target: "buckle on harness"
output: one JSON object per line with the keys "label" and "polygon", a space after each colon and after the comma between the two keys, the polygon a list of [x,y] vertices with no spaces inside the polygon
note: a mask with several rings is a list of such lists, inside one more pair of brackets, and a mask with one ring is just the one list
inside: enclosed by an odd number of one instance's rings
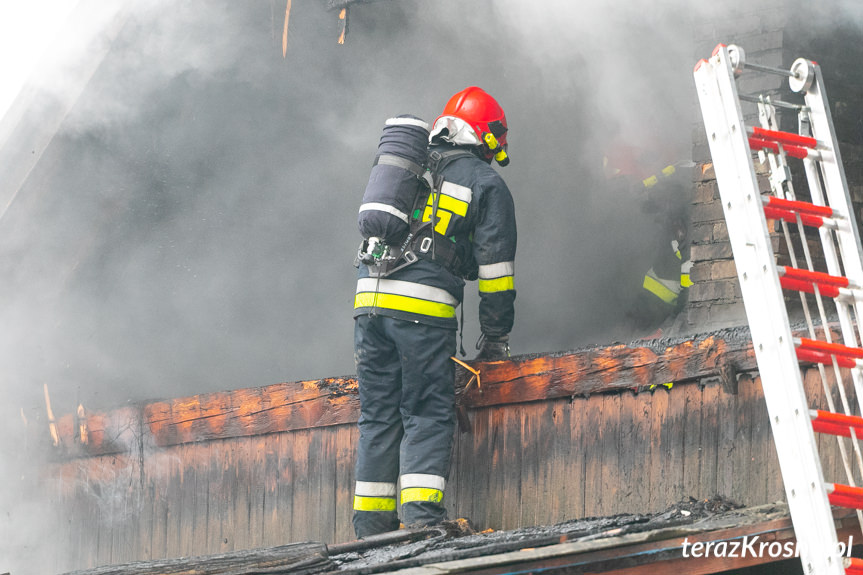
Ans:
{"label": "buckle on harness", "polygon": [[428,253],[432,246],[432,238],[429,236],[427,236],[422,239],[419,247],[419,251],[424,254]]}

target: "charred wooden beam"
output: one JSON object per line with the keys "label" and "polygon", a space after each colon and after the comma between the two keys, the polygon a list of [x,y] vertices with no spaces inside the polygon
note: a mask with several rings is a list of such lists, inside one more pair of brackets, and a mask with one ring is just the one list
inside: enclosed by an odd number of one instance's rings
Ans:
{"label": "charred wooden beam", "polygon": [[[72,414],[60,418],[58,424],[64,452],[67,456],[98,455],[127,452],[148,446],[162,447],[187,443],[355,423],[360,413],[356,379],[349,377],[327,379],[287,383],[152,402],[141,406],[123,408],[105,413],[88,412],[82,418]],[[467,363],[481,372],[482,386],[466,385],[473,374],[458,366],[457,401],[462,410],[497,405],[648,389],[651,385],[672,382],[676,384],[715,382],[734,377],[735,370],[744,371],[756,369],[750,340],[734,332],[663,344],[652,342],[630,345],[617,345],[549,355],[516,357],[506,361]],[[79,428],[86,425],[88,442],[81,443]]]}
{"label": "charred wooden beam", "polygon": [[[659,572],[715,573],[778,561],[784,558],[768,553],[704,553],[703,549],[708,542],[715,546],[721,543],[727,552],[730,542],[746,538],[785,549],[785,544],[795,544],[793,528],[785,504],[771,505],[731,511],[688,524],[660,526],[652,529],[629,530],[625,527],[587,534],[575,538],[561,537],[559,543],[548,538],[538,540],[525,536],[473,548],[444,546],[407,558],[353,568],[349,564],[325,575],[365,575],[409,569],[412,575],[501,575],[515,573],[623,573],[631,575],[647,575]],[[850,511],[842,510],[834,514],[838,537],[843,541],[860,532],[855,517]],[[692,553],[692,544],[697,544],[696,553]]]}
{"label": "charred wooden beam", "polygon": [[[750,340],[725,338],[710,336],[699,340],[686,341],[664,347],[633,347],[622,345],[592,349],[582,352],[487,363],[480,366],[483,384],[481,388],[467,387],[460,395],[460,401],[464,406],[475,407],[542,400],[560,397],[588,396],[595,393],[619,392],[624,390],[641,391],[657,384],[689,382],[729,375],[728,365],[736,365],[738,370],[755,370],[755,361]],[[465,384],[467,375],[462,374],[460,380]]]}

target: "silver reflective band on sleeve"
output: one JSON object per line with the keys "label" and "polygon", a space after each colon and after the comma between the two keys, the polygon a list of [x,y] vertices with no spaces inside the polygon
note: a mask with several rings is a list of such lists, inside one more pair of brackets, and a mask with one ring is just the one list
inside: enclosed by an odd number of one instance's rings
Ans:
{"label": "silver reflective band on sleeve", "polygon": [[357,293],[366,292],[377,292],[405,296],[415,298],[446,304],[454,307],[458,305],[458,300],[448,292],[442,289],[426,285],[398,280],[370,278],[359,278],[357,285]]}
{"label": "silver reflective band on sleeve", "polygon": [[441,476],[426,474],[405,474],[400,476],[401,489],[416,488],[415,487],[436,489],[442,491],[445,489],[445,478]]}
{"label": "silver reflective band on sleeve", "polygon": [[449,182],[444,181],[441,186],[441,193],[470,204],[472,197],[472,191],[470,188]]}
{"label": "silver reflective band on sleeve", "polygon": [[501,262],[493,264],[484,265],[480,265],[478,273],[480,279],[492,279],[501,277],[514,275],[514,261],[508,261],[506,262]]}
{"label": "silver reflective band on sleeve", "polygon": [[416,118],[396,118],[388,118],[385,123],[387,126],[400,125],[411,125],[420,127],[427,131],[429,130],[429,125],[424,121],[420,119]]}
{"label": "silver reflective band on sleeve", "polygon": [[382,211],[388,213],[409,224],[409,216],[392,206],[383,203],[369,202],[371,203],[362,204],[358,212],[371,211]]}
{"label": "silver reflective band on sleeve", "polygon": [[355,494],[357,495],[369,497],[395,497],[396,493],[396,483],[380,482],[370,482],[356,481],[355,486]]}

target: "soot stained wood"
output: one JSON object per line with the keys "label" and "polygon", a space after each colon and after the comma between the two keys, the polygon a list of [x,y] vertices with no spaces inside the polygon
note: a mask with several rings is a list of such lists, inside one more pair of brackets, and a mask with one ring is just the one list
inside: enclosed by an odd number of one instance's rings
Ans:
{"label": "soot stained wood", "polygon": [[[76,434],[75,416],[71,414],[60,418],[61,448],[57,455],[69,457],[129,452],[150,446],[164,447],[181,444],[330,426],[357,422],[359,411],[356,379],[344,377],[288,383],[153,402],[137,408],[129,407],[102,413],[87,414],[90,437],[85,445]],[[468,381],[465,370],[458,368],[457,399],[459,405],[470,409],[628,390],[642,391],[657,383],[699,380],[737,372],[727,368],[732,365],[738,370],[753,370],[755,366],[751,345],[745,338],[711,336],[664,347],[635,347],[619,345],[561,354],[473,364],[481,370],[482,386],[465,387]]]}

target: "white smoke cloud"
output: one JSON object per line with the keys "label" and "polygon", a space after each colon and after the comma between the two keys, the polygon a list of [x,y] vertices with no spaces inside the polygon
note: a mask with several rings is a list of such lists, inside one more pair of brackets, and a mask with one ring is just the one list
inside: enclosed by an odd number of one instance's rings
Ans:
{"label": "white smoke cloud", "polygon": [[[352,260],[359,238],[353,223],[384,119],[407,112],[432,120],[452,93],[474,83],[499,98],[509,115],[511,166],[500,171],[515,195],[520,226],[514,352],[549,352],[630,335],[621,327],[625,277],[637,275],[638,249],[654,226],[638,209],[604,193],[600,160],[614,137],[641,145],[665,141],[674,153],[688,155],[695,114],[691,76],[696,44],[715,44],[732,8],[744,6],[747,14],[761,19],[787,4],[778,0],[695,3],[672,0],[635,0],[624,3],[504,0],[395,0],[356,6],[345,46],[336,45],[337,19],[317,2],[294,2],[286,58],[281,53],[282,2],[183,2],[148,0],[117,6],[83,0],[76,20],[56,40],[51,55],[69,54],[67,64],[35,78],[37,87],[69,106],[50,145],[0,223],[0,391],[5,406],[0,429],[0,571],[46,573],[33,562],[37,541],[46,541],[43,556],[63,558],[58,531],[38,494],[50,493],[50,484],[20,495],[42,468],[25,465],[49,450],[41,385],[48,382],[57,415],[73,411],[80,400],[90,409],[107,409],[129,402],[352,373]],[[475,286],[467,285],[465,341],[469,351],[478,334]],[[856,2],[844,0],[842,17],[858,26],[863,20]],[[21,456],[22,437],[40,437]],[[837,23],[825,14],[819,30]],[[709,30],[693,39],[692,29]]]}

